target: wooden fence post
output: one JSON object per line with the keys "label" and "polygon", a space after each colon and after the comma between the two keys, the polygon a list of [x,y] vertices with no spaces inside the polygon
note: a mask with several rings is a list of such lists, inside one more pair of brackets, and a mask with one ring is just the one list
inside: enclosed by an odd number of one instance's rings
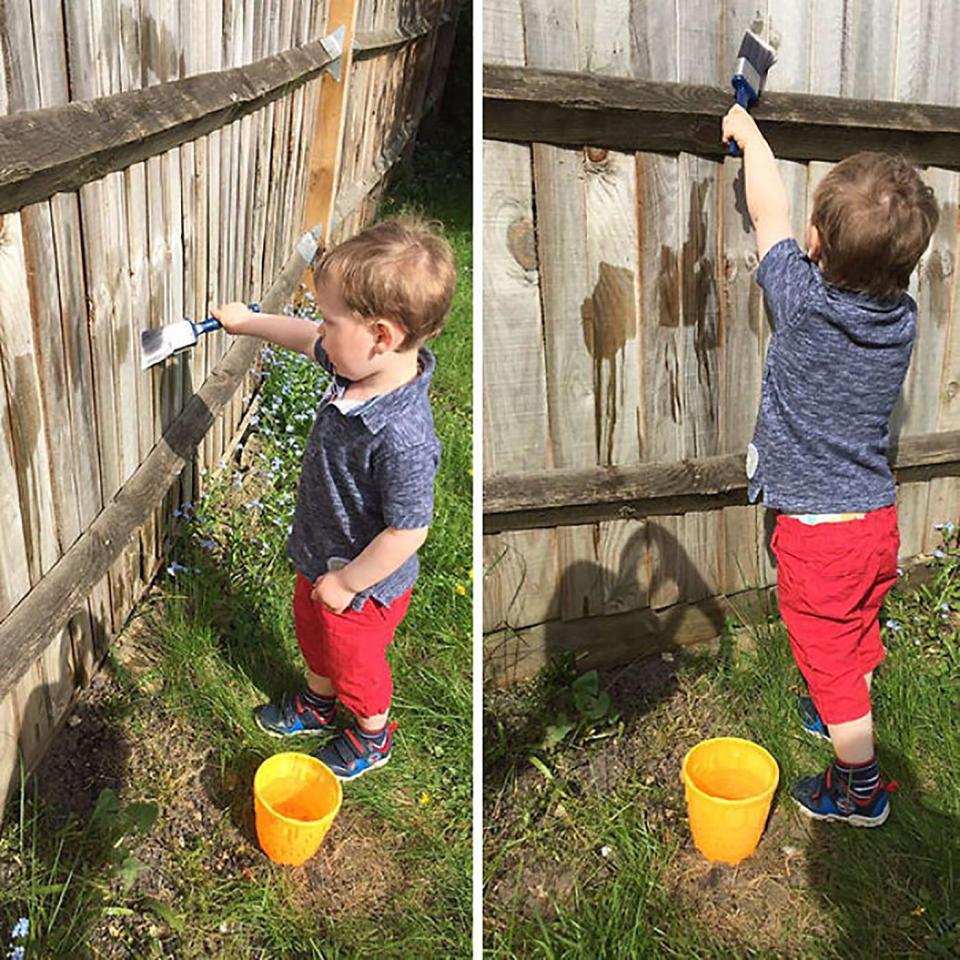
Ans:
{"label": "wooden fence post", "polygon": [[[313,139],[309,151],[309,184],[304,210],[303,226],[307,231],[318,223],[323,223],[323,233],[320,243],[320,249],[327,247],[331,233],[331,216],[334,206],[343,147],[343,140],[353,59],[353,43],[359,0],[330,0],[326,31],[328,35],[343,25],[345,29],[339,81],[328,73],[323,74],[315,119]],[[308,285],[313,288],[312,272],[308,269],[306,273]]]}

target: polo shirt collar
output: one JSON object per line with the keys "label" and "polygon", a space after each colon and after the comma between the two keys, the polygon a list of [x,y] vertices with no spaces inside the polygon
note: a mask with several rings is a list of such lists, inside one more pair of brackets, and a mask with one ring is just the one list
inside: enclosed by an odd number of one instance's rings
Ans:
{"label": "polo shirt collar", "polygon": [[[409,408],[427,394],[436,363],[435,357],[427,347],[420,347],[418,353],[419,373],[415,378],[399,387],[386,393],[372,397],[347,412],[346,416],[358,416],[372,433],[377,433],[388,423],[404,413]],[[342,395],[350,382],[337,376],[338,395]]]}

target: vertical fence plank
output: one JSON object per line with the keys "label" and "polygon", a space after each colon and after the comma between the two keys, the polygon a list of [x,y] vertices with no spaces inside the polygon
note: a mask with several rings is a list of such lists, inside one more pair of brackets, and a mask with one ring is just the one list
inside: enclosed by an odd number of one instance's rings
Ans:
{"label": "vertical fence plank", "polygon": [[[541,318],[533,205],[531,148],[524,146],[491,142],[484,145],[484,249],[485,355],[489,358],[483,372],[484,406],[488,427],[484,431],[484,475],[547,469],[550,461]],[[549,529],[506,534],[486,539],[484,585],[485,622],[491,630],[494,624],[539,622],[529,617],[557,615],[559,609],[553,590],[556,579],[556,534]]]}
{"label": "vertical fence plank", "polygon": [[[940,225],[914,276],[914,291],[918,304],[917,335],[901,401],[894,414],[891,436],[906,436],[936,429],[939,422],[940,386],[944,359],[949,347],[948,325],[952,312],[957,199],[955,174],[933,169],[926,171],[926,181],[932,185],[940,203]],[[948,57],[930,37],[948,35],[960,25],[960,17],[952,7],[920,0],[914,16],[902,18],[897,35],[895,81],[892,98],[909,102],[955,103],[958,71],[954,58]],[[945,485],[938,484],[937,499],[930,505],[931,484],[927,482],[902,483],[898,490],[898,515],[901,538],[901,556],[910,557],[937,541],[932,525],[941,513],[940,498]]]}
{"label": "vertical fence plank", "polygon": [[[37,346],[34,340],[20,214],[5,214],[0,232],[0,362],[6,389],[7,415],[10,421],[13,472],[7,476],[14,480],[18,495],[24,550],[20,561],[25,567],[32,585],[58,560],[59,552],[50,475],[51,467],[45,433],[45,412],[42,401],[41,376],[37,363]],[[10,536],[16,542],[19,538],[14,530]],[[11,584],[23,581],[11,577]]]}
{"label": "vertical fence plank", "polygon": [[[957,282],[955,271],[958,197],[958,175],[938,168],[925,171],[925,180],[933,188],[939,204],[940,218],[937,229],[918,267],[918,295],[917,336],[911,360],[910,375],[903,395],[904,411],[901,429],[902,436],[935,432],[938,428],[941,399],[941,383],[944,361],[948,350],[951,319],[955,316],[954,304]],[[951,518],[943,517],[942,494],[945,484],[934,482],[901,484],[899,498],[903,505],[898,511],[901,534],[901,555],[910,556],[928,549],[938,540],[932,524]],[[938,495],[931,502],[935,486]]]}
{"label": "vertical fence plank", "polygon": [[[533,150],[538,243],[545,339],[548,406],[552,462],[557,467],[589,466],[596,462],[596,424],[593,362],[583,343],[580,309],[591,289],[585,246],[586,200],[582,175],[582,151],[535,144]],[[560,610],[564,620],[585,616],[598,602],[599,581],[595,560],[595,526],[582,524],[557,530],[557,545],[560,568]],[[580,68],[576,30],[556,31],[554,24],[566,15],[562,4],[547,2],[525,6],[525,41],[528,66],[576,70]]]}
{"label": "vertical fence plank", "polygon": [[[24,208],[20,213],[32,321],[35,332],[35,350],[40,392],[38,399],[43,409],[43,443],[47,446],[51,472],[50,481],[59,553],[75,540],[80,531],[79,501],[72,438],[58,272],[56,262],[52,203],[42,202]],[[57,76],[62,76],[62,44],[56,42],[55,24],[44,7],[31,10],[30,4],[13,7],[7,11],[5,48],[11,70],[9,81],[11,110],[35,110],[47,105]],[[34,51],[38,48],[50,51],[38,60]]]}

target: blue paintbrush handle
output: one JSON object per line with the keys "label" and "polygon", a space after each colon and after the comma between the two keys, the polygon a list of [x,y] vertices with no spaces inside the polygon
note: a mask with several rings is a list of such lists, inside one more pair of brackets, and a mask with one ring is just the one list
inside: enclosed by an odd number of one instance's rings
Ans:
{"label": "blue paintbrush handle", "polygon": [[195,330],[198,336],[202,334],[209,333],[221,328],[221,323],[213,317],[209,317],[199,323],[194,324]]}
{"label": "blue paintbrush handle", "polygon": [[[734,77],[732,82],[736,93],[736,102],[745,109],[748,109],[755,98],[752,88],[749,85],[740,75]],[[728,155],[737,157],[742,155],[739,147],[735,140],[731,140],[728,144]]]}
{"label": "blue paintbrush handle", "polygon": [[[220,322],[213,317],[209,317],[204,320],[194,325],[198,337],[202,334],[209,333],[221,328]],[[254,312],[260,312],[260,304],[249,304],[247,308]]]}

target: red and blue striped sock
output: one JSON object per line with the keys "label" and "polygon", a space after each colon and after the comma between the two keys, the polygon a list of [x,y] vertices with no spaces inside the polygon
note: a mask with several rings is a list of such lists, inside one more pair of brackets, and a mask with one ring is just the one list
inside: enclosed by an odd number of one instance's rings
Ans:
{"label": "red and blue striped sock", "polygon": [[302,695],[303,702],[308,706],[312,708],[326,719],[330,718],[334,711],[336,703],[336,696],[325,697],[314,692],[308,688]]}
{"label": "red and blue striped sock", "polygon": [[859,804],[866,803],[873,797],[880,783],[878,758],[875,756],[869,761],[857,764],[844,762],[838,759],[834,760],[834,781],[836,785],[845,788]]}

